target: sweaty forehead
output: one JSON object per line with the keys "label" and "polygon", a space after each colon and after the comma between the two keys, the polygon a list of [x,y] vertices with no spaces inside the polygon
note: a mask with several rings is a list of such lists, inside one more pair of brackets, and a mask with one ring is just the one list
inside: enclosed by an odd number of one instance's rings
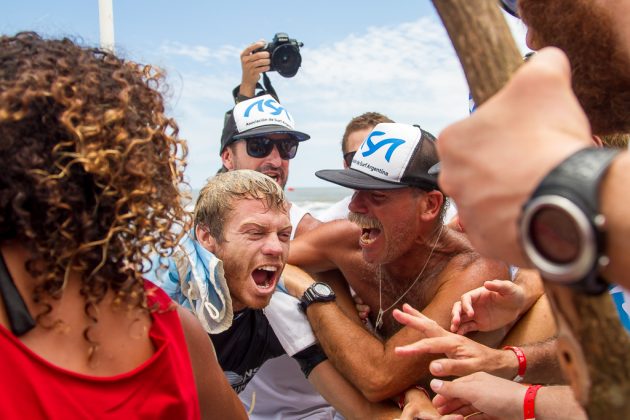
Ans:
{"label": "sweaty forehead", "polygon": [[290,224],[288,212],[286,208],[269,208],[263,200],[249,198],[236,200],[232,204],[233,209],[228,216],[228,223],[234,226],[241,226],[247,224],[257,224],[263,226],[274,226],[283,228]]}

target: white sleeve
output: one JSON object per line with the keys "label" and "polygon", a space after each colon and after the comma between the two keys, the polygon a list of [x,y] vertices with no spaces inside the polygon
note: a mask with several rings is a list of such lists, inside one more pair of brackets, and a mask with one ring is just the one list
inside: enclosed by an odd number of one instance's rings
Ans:
{"label": "white sleeve", "polygon": [[276,290],[269,304],[264,310],[265,315],[279,340],[288,355],[292,356],[300,351],[309,347],[317,342],[317,340],[313,333],[309,322],[305,314],[298,309],[298,300],[286,293],[280,290]]}

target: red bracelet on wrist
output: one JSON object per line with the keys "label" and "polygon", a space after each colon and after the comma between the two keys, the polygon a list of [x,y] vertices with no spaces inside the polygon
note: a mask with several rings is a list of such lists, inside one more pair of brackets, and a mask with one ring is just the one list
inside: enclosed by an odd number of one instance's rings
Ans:
{"label": "red bracelet on wrist", "polygon": [[532,385],[528,387],[525,395],[523,405],[523,416],[525,420],[535,419],[535,399],[538,391],[543,385]]}
{"label": "red bracelet on wrist", "polygon": [[525,355],[521,348],[514,346],[504,346],[503,349],[506,350],[510,350],[514,352],[518,360],[518,371],[516,376],[512,380],[516,382],[522,382],[525,374],[527,364]]}
{"label": "red bracelet on wrist", "polygon": [[405,401],[406,397],[404,392],[399,396],[398,401],[398,405],[401,410],[403,410],[405,406]]}

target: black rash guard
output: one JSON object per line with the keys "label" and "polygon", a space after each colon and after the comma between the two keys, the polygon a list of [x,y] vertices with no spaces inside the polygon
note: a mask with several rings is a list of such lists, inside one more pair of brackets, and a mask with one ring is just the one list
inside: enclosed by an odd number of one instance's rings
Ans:
{"label": "black rash guard", "polygon": [[[249,308],[234,314],[233,322],[229,329],[219,334],[210,335],[216,351],[219,363],[234,390],[240,393],[265,361],[283,355],[285,351],[282,346],[261,309],[249,309]],[[311,370],[327,358],[320,346],[315,344],[297,353],[293,357],[300,365],[306,377],[310,374]]]}

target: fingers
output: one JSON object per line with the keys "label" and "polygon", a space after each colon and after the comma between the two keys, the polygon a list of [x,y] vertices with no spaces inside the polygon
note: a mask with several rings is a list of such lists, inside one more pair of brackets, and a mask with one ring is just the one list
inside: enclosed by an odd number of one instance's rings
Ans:
{"label": "fingers", "polygon": [[431,354],[452,353],[459,345],[457,340],[457,336],[446,336],[444,337],[428,338],[422,339],[414,343],[403,346],[399,346],[395,347],[395,353],[399,355],[410,355]]}
{"label": "fingers", "polygon": [[460,399],[456,398],[452,399],[443,395],[437,394],[434,398],[432,402],[437,411],[441,414],[461,413],[466,410],[467,412],[466,407],[470,406],[470,402]]}
{"label": "fingers", "polygon": [[465,293],[461,298],[461,305],[462,309],[468,318],[471,319],[474,317],[475,312],[473,308],[472,302],[472,298],[474,293],[468,292],[470,293]]}
{"label": "fingers", "polygon": [[438,337],[449,333],[441,327],[434,321],[428,318],[408,305],[404,305],[403,308],[406,312],[402,312],[398,310],[394,310],[393,315],[396,320],[402,324],[413,328],[423,333],[428,337]]}
{"label": "fingers", "polygon": [[441,377],[448,376],[459,376],[457,377],[465,376],[478,371],[484,367],[479,366],[479,359],[466,358],[468,359],[440,359],[432,361],[429,366],[430,372],[435,376]]}
{"label": "fingers", "polygon": [[496,280],[491,280],[484,282],[484,286],[487,290],[498,293],[503,296],[509,295],[514,293],[515,284],[508,280],[502,280],[494,279]]}
{"label": "fingers", "polygon": [[429,318],[425,316],[419,311],[414,308],[410,305],[406,303],[404,304],[403,305],[403,310],[404,312],[414,316],[423,318],[428,319],[430,319]]}
{"label": "fingers", "polygon": [[244,49],[241,53],[241,58],[251,55],[251,53],[257,49],[263,48],[266,44],[264,40],[260,40],[252,44]]}
{"label": "fingers", "polygon": [[356,307],[358,314],[359,318],[362,320],[364,320],[368,318],[370,310],[370,307],[367,305],[361,305],[357,304]]}
{"label": "fingers", "polygon": [[465,335],[469,333],[469,332],[478,331],[480,330],[479,325],[475,320],[472,320],[461,324],[456,333],[459,335]]}
{"label": "fingers", "polygon": [[461,322],[461,303],[462,302],[458,301],[453,305],[452,312],[452,316],[450,328],[450,331],[454,333],[457,332]]}

